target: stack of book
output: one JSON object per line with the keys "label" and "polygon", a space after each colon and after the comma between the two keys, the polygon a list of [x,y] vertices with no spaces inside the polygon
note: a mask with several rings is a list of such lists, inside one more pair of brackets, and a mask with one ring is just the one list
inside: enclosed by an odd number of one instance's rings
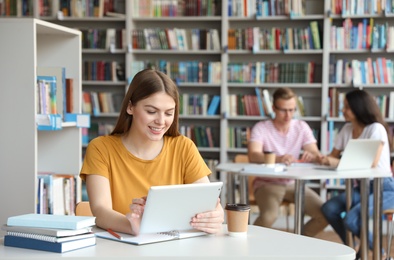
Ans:
{"label": "stack of book", "polygon": [[95,224],[95,217],[62,215],[40,214],[24,214],[26,215],[21,215],[9,217],[6,224],[1,227],[7,232],[4,238],[4,245],[14,247],[62,253],[94,245],[96,244],[96,237],[92,232],[92,228]]}

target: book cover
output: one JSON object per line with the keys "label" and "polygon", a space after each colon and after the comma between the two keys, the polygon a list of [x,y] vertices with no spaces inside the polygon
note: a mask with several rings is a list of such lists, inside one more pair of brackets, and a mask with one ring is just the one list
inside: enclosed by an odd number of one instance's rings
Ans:
{"label": "book cover", "polygon": [[87,227],[79,229],[67,229],[45,228],[29,227],[21,226],[9,226],[5,224],[0,228],[5,231],[16,232],[27,233],[31,233],[39,235],[44,235],[49,236],[60,237],[73,236],[82,234],[89,233],[92,231],[92,227]]}
{"label": "book cover", "polygon": [[45,228],[70,229],[79,229],[95,225],[95,217],[81,216],[60,215],[42,214],[36,214],[30,213],[32,214],[27,214],[14,216],[7,218],[7,225],[12,226],[38,227]]}
{"label": "book cover", "polygon": [[260,116],[265,116],[263,101],[262,95],[262,91],[259,87],[255,87],[256,97],[257,95],[258,106],[260,114]]}
{"label": "book cover", "polygon": [[212,99],[209,106],[207,111],[207,115],[213,115],[217,114],[218,109],[220,104],[220,96],[216,95],[212,97]]}
{"label": "book cover", "polygon": [[16,236],[6,235],[4,238],[4,246],[8,246],[22,248],[38,250],[53,252],[62,253],[82,248],[95,245],[96,243],[96,237],[94,236],[88,238],[70,241],[58,243],[56,242],[51,242],[30,238],[20,237]]}
{"label": "book cover", "polygon": [[113,240],[120,242],[132,244],[137,245],[141,245],[161,242],[194,237],[207,235],[207,233],[201,231],[193,230],[186,230],[182,231],[174,231],[164,232],[152,233],[142,234],[135,236],[128,234],[116,232],[120,235],[120,239],[114,236],[107,231],[95,233],[96,237]]}

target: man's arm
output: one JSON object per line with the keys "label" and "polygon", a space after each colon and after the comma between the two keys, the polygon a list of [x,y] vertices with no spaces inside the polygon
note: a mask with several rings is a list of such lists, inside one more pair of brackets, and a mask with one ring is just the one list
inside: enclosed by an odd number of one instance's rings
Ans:
{"label": "man's arm", "polygon": [[248,143],[248,157],[250,162],[253,163],[264,163],[264,159],[263,146],[261,143],[252,141]]}

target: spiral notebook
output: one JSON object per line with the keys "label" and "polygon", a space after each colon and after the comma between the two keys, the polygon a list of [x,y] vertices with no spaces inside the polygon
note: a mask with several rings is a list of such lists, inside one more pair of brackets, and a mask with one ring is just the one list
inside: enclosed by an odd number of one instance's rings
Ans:
{"label": "spiral notebook", "polygon": [[101,232],[95,233],[96,236],[102,238],[109,239],[121,242],[137,245],[141,245],[155,243],[168,241],[187,238],[202,236],[207,235],[207,233],[201,231],[195,230],[191,230],[175,231],[174,231],[143,234],[136,236],[124,233],[116,232],[121,238],[117,238],[108,232]]}
{"label": "spiral notebook", "polygon": [[223,182],[214,182],[210,183],[187,184],[179,185],[152,186],[149,191],[143,215],[141,220],[140,235],[134,236],[128,234],[118,233],[121,237],[120,239],[107,232],[103,232],[95,233],[97,237],[105,238],[127,243],[138,245],[160,242],[206,235],[207,233],[192,229],[190,225],[191,218],[198,213],[214,210],[223,185]]}

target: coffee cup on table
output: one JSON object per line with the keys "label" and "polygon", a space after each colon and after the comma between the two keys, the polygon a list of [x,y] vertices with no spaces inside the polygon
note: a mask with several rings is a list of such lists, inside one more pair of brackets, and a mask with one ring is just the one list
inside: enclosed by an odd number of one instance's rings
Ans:
{"label": "coffee cup on table", "polygon": [[270,151],[264,151],[264,160],[267,167],[274,167],[275,165],[276,156],[274,152]]}
{"label": "coffee cup on table", "polygon": [[227,221],[227,227],[229,236],[246,236],[247,234],[248,227],[249,217],[250,206],[246,204],[226,204],[225,211],[226,209]]}

